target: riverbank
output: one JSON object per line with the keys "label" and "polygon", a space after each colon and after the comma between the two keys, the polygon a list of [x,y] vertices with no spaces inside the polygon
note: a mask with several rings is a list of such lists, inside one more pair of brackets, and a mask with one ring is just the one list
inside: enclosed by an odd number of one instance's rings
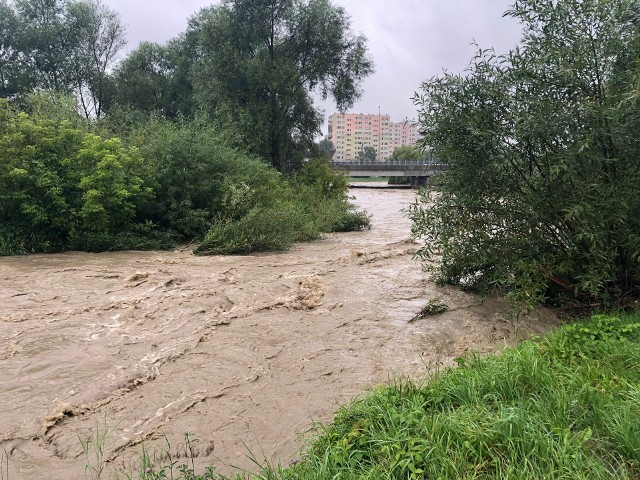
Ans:
{"label": "riverbank", "polygon": [[456,480],[462,478],[511,479],[576,478],[609,480],[639,478],[640,471],[640,313],[601,316],[566,326],[542,339],[526,341],[495,356],[460,358],[457,368],[433,373],[429,379],[418,383],[399,381],[378,388],[340,410],[331,425],[321,430],[299,462],[285,471],[270,473],[261,478],[285,478],[291,480],[350,478],[422,479],[431,478]]}
{"label": "riverbank", "polygon": [[[193,452],[198,469],[214,464],[231,473],[227,465],[252,468],[249,450],[259,459],[288,465],[305,442],[300,434],[311,429],[313,421],[329,422],[338,406],[390,378],[421,376],[427,368],[454,364],[454,359],[470,350],[491,353],[531,333],[542,333],[557,322],[549,315],[516,326],[504,317],[505,306],[495,301],[483,301],[454,289],[438,287],[428,281],[413,253],[420,246],[409,239],[410,224],[400,211],[415,199],[413,191],[353,191],[355,202],[373,214],[371,231],[329,235],[320,241],[296,245],[289,253],[242,256],[195,257],[189,251],[38,255],[0,258],[1,343],[0,348],[0,411],[10,413],[0,417],[0,451],[8,452],[10,480],[41,478],[83,478],[86,461],[80,440],[91,436],[106,423],[112,428],[104,443],[105,478],[139,463],[142,448],[162,459],[169,439],[172,459],[185,460],[184,432],[192,432],[197,440]],[[431,319],[409,322],[434,297],[449,306],[449,311]]]}

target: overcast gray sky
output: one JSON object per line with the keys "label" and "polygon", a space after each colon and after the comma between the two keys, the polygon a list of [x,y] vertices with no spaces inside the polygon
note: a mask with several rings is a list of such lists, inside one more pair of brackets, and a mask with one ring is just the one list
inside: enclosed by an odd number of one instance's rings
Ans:
{"label": "overcast gray sky", "polygon": [[[357,113],[377,113],[379,106],[382,113],[389,113],[393,121],[416,118],[416,111],[411,98],[422,82],[445,69],[454,73],[463,72],[477,49],[471,44],[474,40],[483,48],[494,47],[498,53],[503,53],[514,46],[520,38],[520,27],[513,19],[501,17],[513,0],[333,0],[335,4],[343,6],[352,19],[352,31],[367,36],[370,53],[375,61],[375,73],[363,83],[364,94],[350,111]],[[201,8],[218,2],[209,0],[103,0],[106,5],[119,13],[128,30],[128,48],[133,49],[143,40],[163,43],[186,29],[187,19]],[[321,104],[327,116],[335,111],[334,104]]]}

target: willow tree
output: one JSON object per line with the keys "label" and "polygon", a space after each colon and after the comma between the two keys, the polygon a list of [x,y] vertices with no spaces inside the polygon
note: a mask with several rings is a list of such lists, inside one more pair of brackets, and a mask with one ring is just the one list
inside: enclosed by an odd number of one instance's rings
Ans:
{"label": "willow tree", "polygon": [[60,93],[74,93],[79,102],[80,109],[88,117],[101,117],[113,94],[110,73],[125,42],[125,29],[116,13],[105,6],[98,0],[14,0],[10,2],[0,0],[0,96],[11,97],[22,97],[36,90],[50,90]]}
{"label": "willow tree", "polygon": [[506,292],[518,307],[529,307],[541,301],[555,299],[592,305],[613,304],[636,296],[640,282],[640,109],[638,90],[640,47],[638,0],[516,0],[506,15],[519,20],[523,28],[521,45],[504,55],[496,56],[492,50],[481,50],[463,75],[444,74],[426,81],[416,96],[424,146],[432,146],[434,155],[450,167],[443,179],[441,195],[431,198],[427,192],[411,210],[415,235],[426,241],[420,255],[428,259],[443,255],[435,273],[440,281]]}
{"label": "willow tree", "polygon": [[249,150],[271,162],[277,169],[286,170],[311,146],[323,120],[322,112],[313,104],[313,93],[324,99],[332,97],[340,110],[348,109],[360,95],[359,82],[372,72],[372,62],[367,54],[365,37],[351,33],[349,18],[343,8],[334,5],[328,0],[224,0],[221,4],[203,9],[191,19],[185,38],[186,50],[197,54],[192,72],[195,93],[200,105],[219,118],[226,118],[239,129]]}

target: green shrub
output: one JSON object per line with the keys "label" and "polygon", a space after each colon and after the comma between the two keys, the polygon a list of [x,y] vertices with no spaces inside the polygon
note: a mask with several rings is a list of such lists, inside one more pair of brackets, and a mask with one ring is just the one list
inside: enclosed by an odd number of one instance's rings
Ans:
{"label": "green shrub", "polygon": [[195,253],[200,254],[244,254],[253,252],[274,251],[284,251],[290,248],[294,242],[302,240],[300,234],[304,229],[305,218],[293,203],[283,203],[269,208],[257,207],[251,209],[238,220],[221,221],[212,227],[201,244],[196,248]]}
{"label": "green shrub", "polygon": [[139,146],[142,156],[153,164],[156,183],[161,187],[156,190],[155,220],[161,225],[175,231],[181,240],[201,239],[214,224],[225,207],[223,201],[225,182],[244,182],[250,186],[262,181],[273,183],[275,175],[265,164],[227,146],[226,132],[217,130],[203,118],[193,120],[182,120],[175,123],[158,119],[150,121],[133,132],[131,141]]}
{"label": "green shrub", "polygon": [[139,210],[152,198],[152,171],[135,148],[125,147],[116,139],[106,140],[73,127],[69,121],[58,122],[30,116],[13,110],[6,101],[0,100],[0,115],[5,121],[0,132],[0,216],[3,227],[1,234],[3,253],[49,252],[67,249],[71,243],[81,248],[84,235],[118,235],[130,231],[136,223],[144,223],[144,219],[138,219]]}
{"label": "green shrub", "polygon": [[131,131],[125,140],[114,138],[106,139],[82,129],[68,120],[59,120],[46,105],[47,96],[37,96],[37,114],[30,116],[11,108],[5,100],[0,102],[0,254],[61,251],[69,248],[90,251],[130,249],[167,248],[177,241],[206,239],[197,253],[247,253],[252,251],[285,250],[294,242],[315,239],[323,232],[365,228],[368,223],[367,215],[354,212],[346,197],[347,188],[346,177],[333,172],[324,162],[310,162],[295,177],[285,178],[273,168],[228,146],[230,133],[218,130],[204,118],[172,122],[151,118]]}
{"label": "green shrub", "polygon": [[522,45],[499,57],[492,50],[480,50],[464,75],[447,74],[427,80],[416,98],[424,146],[433,146],[435,156],[450,168],[439,177],[440,195],[425,193],[411,211],[415,236],[424,240],[421,257],[440,260],[434,270],[439,281],[506,294],[518,311],[544,301],[607,307],[626,304],[640,294],[640,171],[637,158],[640,142],[637,61],[640,55],[639,12],[634,0],[591,0],[539,1],[517,1],[507,14],[523,25]]}
{"label": "green shrub", "polygon": [[295,242],[318,239],[321,234],[327,232],[360,230],[369,227],[369,218],[366,213],[354,211],[354,207],[347,201],[347,178],[333,171],[323,161],[311,161],[304,165],[300,172],[290,179],[285,179],[273,169],[253,171],[251,176],[235,177],[224,180],[222,188],[221,213],[201,244],[195,251],[199,254],[241,254],[253,251],[285,251]]}

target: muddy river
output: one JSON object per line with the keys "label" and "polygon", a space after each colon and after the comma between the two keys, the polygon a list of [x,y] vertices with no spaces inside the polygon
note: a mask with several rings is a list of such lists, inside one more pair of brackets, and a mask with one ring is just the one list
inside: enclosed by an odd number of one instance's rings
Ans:
{"label": "muddy river", "polygon": [[[297,245],[289,253],[242,256],[195,257],[188,248],[168,252],[76,253],[0,258],[0,453],[3,473],[13,480],[44,478],[84,479],[86,464],[105,469],[101,478],[115,478],[118,473],[136,466],[143,450],[160,459],[168,453],[183,463],[186,449],[183,434],[191,431],[195,440],[192,450],[198,470],[213,463],[227,473],[231,467],[250,468],[249,451],[257,458],[286,464],[295,458],[314,422],[329,422],[338,406],[372,386],[399,376],[416,376],[471,349],[482,352],[494,351],[531,331],[543,332],[554,320],[544,313],[517,327],[504,318],[504,305],[496,301],[483,301],[451,288],[440,288],[431,283],[413,254],[419,246],[409,239],[410,222],[399,212],[415,198],[410,190],[352,190],[358,204],[373,214],[371,231],[331,235],[320,241]],[[434,297],[449,305],[449,312],[423,320],[409,321]],[[90,460],[85,459],[82,441],[97,434],[104,447],[104,458],[96,459],[95,440],[88,445]]]}

